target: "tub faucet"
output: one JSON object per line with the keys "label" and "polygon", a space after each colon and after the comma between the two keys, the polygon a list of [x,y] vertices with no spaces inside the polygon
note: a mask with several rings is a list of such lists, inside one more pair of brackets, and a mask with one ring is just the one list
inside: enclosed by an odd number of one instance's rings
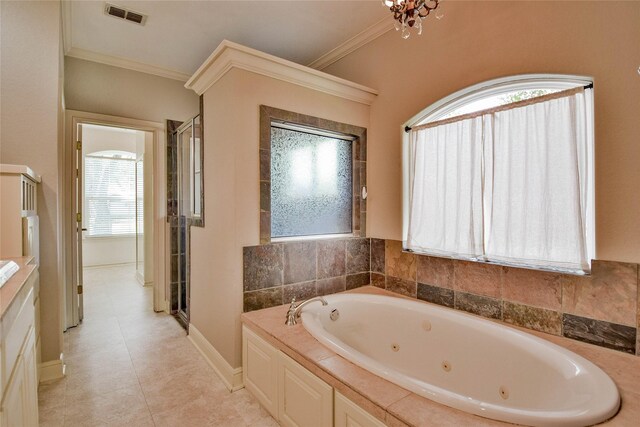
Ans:
{"label": "tub faucet", "polygon": [[315,301],[320,301],[324,307],[329,304],[327,302],[322,296],[318,296],[306,300],[296,305],[295,296],[292,300],[286,316],[286,325],[291,326],[297,324],[297,318],[300,317],[300,313],[303,306]]}

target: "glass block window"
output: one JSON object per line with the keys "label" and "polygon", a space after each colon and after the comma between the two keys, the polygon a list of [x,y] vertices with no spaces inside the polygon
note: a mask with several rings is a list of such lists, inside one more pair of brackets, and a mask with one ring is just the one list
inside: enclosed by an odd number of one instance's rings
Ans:
{"label": "glass block window", "polygon": [[272,123],[271,130],[271,238],[341,234],[351,234],[353,230],[353,180],[352,139],[348,136],[341,136],[333,133],[315,132],[306,128]]}

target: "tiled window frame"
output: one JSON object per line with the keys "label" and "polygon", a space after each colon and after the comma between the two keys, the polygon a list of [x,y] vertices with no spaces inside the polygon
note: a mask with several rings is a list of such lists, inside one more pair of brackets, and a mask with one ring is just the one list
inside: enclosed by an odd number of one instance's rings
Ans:
{"label": "tiled window frame", "polygon": [[[271,122],[277,121],[345,134],[355,137],[352,146],[352,165],[353,169],[352,178],[353,182],[352,189],[352,237],[366,237],[366,199],[361,198],[361,189],[366,186],[366,163],[367,143],[366,128],[338,122],[267,106],[261,104],[260,109],[260,209],[260,244],[271,244]],[[308,237],[322,238],[322,236],[310,236]],[[301,239],[308,236],[300,236]]]}

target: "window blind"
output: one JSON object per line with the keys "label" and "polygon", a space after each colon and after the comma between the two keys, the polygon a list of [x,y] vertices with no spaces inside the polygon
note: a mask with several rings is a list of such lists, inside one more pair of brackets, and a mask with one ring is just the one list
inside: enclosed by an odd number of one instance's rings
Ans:
{"label": "window blind", "polygon": [[137,234],[139,235],[144,234],[144,184],[144,178],[143,174],[144,168],[142,159],[141,160],[136,161],[136,204]]}
{"label": "window blind", "polygon": [[109,236],[134,234],[136,230],[136,178],[135,160],[111,157],[85,156],[85,209],[87,232],[87,236]]}

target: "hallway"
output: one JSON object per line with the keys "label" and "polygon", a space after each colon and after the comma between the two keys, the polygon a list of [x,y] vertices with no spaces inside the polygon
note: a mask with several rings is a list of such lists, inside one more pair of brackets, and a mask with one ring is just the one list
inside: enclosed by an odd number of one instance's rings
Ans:
{"label": "hallway", "polygon": [[64,333],[64,351],[66,367],[66,378],[39,386],[39,413],[41,426],[274,426],[278,425],[244,389],[231,394],[189,340],[175,319],[164,313],[152,312],[152,287],[141,287],[135,280],[135,265],[126,265],[85,269],[85,319],[81,325]]}

